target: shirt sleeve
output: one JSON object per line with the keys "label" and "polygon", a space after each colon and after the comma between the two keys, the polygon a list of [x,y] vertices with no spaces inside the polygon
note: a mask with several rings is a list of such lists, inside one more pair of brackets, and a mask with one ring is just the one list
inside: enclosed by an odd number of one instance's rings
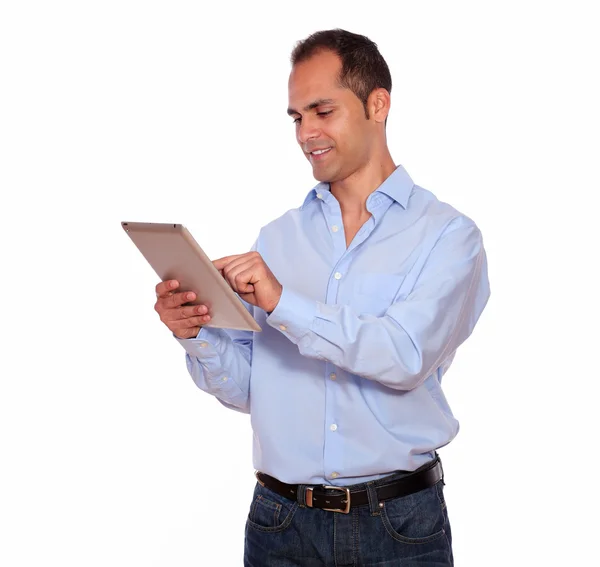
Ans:
{"label": "shirt sleeve", "polygon": [[252,353],[252,345],[253,333],[249,331],[226,330],[217,328],[203,327],[195,339],[182,339],[175,337],[186,351],[186,362],[187,368],[195,384],[202,390],[214,396],[226,407],[245,413],[249,413],[249,388]]}
{"label": "shirt sleeve", "polygon": [[[253,338],[253,332],[209,327],[202,327],[196,337],[192,339],[181,339],[175,336],[186,352],[186,362],[187,368],[195,384],[202,390],[216,397],[218,401],[226,407],[244,413],[250,413],[249,400],[250,377],[251,373]],[[245,301],[241,300],[247,310],[252,314],[252,306]],[[258,240],[255,240],[250,250],[257,250]]]}
{"label": "shirt sleeve", "polygon": [[460,216],[449,224],[431,251],[411,292],[406,298],[393,303],[382,317],[359,314],[350,305],[328,304],[313,300],[285,287],[278,305],[267,319],[267,323],[280,331],[298,346],[301,355],[328,361],[347,371],[398,390],[410,390],[418,386],[442,364],[470,335],[486,304],[490,294],[486,256],[480,231],[472,222]]}

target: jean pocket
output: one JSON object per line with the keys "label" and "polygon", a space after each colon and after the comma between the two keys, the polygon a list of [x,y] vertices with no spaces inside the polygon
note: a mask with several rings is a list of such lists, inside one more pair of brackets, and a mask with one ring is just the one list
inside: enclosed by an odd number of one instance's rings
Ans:
{"label": "jean pocket", "polygon": [[284,498],[266,488],[257,485],[254,496],[247,519],[247,524],[253,528],[265,532],[279,532],[284,530],[290,525],[298,507],[298,503]]}
{"label": "jean pocket", "polygon": [[396,541],[407,544],[422,544],[431,542],[445,535],[445,518],[437,487],[437,485],[413,494],[384,502],[381,514],[381,519],[388,534]]}

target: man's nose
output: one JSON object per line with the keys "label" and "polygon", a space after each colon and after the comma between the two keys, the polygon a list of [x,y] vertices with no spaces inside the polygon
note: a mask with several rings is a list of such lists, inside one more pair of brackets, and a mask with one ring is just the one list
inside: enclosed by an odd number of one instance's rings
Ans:
{"label": "man's nose", "polygon": [[313,122],[306,120],[308,121],[302,121],[299,126],[297,132],[297,139],[300,144],[304,144],[311,139],[319,137],[320,131]]}

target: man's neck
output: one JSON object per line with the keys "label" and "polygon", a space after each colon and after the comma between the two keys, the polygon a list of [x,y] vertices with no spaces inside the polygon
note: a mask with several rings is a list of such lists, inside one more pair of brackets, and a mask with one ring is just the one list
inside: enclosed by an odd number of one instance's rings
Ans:
{"label": "man's neck", "polygon": [[366,202],[369,195],[379,187],[394,171],[397,168],[388,152],[386,159],[374,163],[372,162],[365,167],[356,171],[352,175],[345,179],[331,184],[331,193],[335,196],[339,203],[344,217],[359,218],[368,214],[366,207]]}

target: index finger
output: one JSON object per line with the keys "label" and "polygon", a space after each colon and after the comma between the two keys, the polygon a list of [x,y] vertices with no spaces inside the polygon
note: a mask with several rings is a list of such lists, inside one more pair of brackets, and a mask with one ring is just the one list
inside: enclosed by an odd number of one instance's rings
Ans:
{"label": "index finger", "polygon": [[176,280],[167,280],[156,285],[156,297],[161,298],[168,297],[171,291],[175,290],[179,286],[179,282]]}
{"label": "index finger", "polygon": [[239,254],[237,255],[233,255],[214,260],[213,263],[217,270],[222,271],[224,267],[225,267],[230,263],[238,258],[239,258],[244,255],[243,254]]}

